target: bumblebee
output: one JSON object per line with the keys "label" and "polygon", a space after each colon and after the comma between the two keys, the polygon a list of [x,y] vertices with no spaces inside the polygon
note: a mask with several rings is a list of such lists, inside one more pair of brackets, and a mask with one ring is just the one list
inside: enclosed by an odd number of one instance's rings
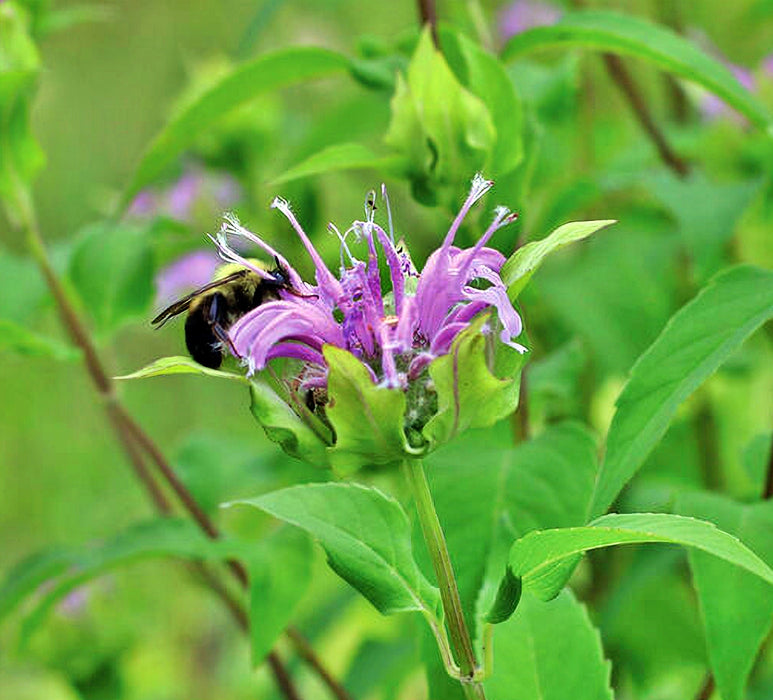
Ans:
{"label": "bumblebee", "polygon": [[[271,279],[265,279],[251,269],[235,264],[223,265],[213,281],[177,301],[159,313],[150,323],[156,328],[160,328],[170,319],[187,311],[185,327],[185,338],[188,351],[194,360],[205,367],[216,369],[221,366],[225,349],[229,348],[236,355],[227,330],[240,318],[267,301],[279,299],[278,291],[284,289],[293,292],[289,277],[277,259],[275,269],[266,270]],[[254,261],[262,268],[261,263]]]}

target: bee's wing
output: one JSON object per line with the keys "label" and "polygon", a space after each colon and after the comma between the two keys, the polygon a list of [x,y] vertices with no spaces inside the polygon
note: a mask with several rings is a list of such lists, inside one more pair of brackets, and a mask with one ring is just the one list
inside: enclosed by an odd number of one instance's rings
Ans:
{"label": "bee's wing", "polygon": [[188,310],[194,299],[200,295],[210,290],[221,286],[244,276],[246,270],[240,270],[231,274],[207,284],[202,287],[195,290],[172,304],[159,313],[150,323],[157,328],[161,327],[170,319]]}

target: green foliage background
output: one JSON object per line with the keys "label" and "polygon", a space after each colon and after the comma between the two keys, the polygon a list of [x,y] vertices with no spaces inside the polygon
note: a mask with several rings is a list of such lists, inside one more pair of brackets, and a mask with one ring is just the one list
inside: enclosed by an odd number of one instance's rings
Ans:
{"label": "green foliage background", "polygon": [[[526,162],[516,178],[504,178],[490,196],[521,211],[520,229],[506,229],[494,242],[508,256],[519,240],[539,239],[567,220],[615,218],[621,223],[546,262],[519,300],[530,339],[529,412],[537,439],[511,452],[509,424],[472,436],[428,461],[453,555],[462,560],[461,591],[494,597],[497,580],[476,555],[503,535],[496,529],[470,527],[464,508],[504,492],[507,542],[535,528],[583,525],[594,512],[594,444],[606,435],[625,380],[634,376],[620,403],[648,389],[631,369],[674,313],[731,262],[773,267],[773,139],[729,114],[713,122],[700,121],[694,85],[686,88],[686,118],[676,118],[671,85],[650,62],[627,62],[675,149],[694,165],[690,181],[680,181],[661,164],[595,52],[563,50],[522,57],[506,68],[527,109]],[[143,152],[172,114],[236,62],[292,45],[320,46],[363,57],[385,53],[404,71],[417,35],[414,4],[297,0],[197,2],[122,0],[107,5],[107,16],[52,33],[40,45],[43,70],[31,118],[48,163],[34,187],[41,228],[58,267],[82,301],[111,372],[118,376],[183,349],[180,323],[152,332],[152,274],[179,253],[205,245],[203,234],[218,229],[220,213],[211,203],[198,205],[192,222],[127,232],[126,246],[89,247],[129,181]],[[101,541],[152,514],[117,445],[84,368],[64,338],[42,280],[9,222],[0,218],[0,576],[32,551]],[[555,624],[586,650],[593,677],[587,698],[608,697],[605,658],[612,660],[615,697],[666,700],[696,697],[711,662],[731,700],[773,698],[773,661],[769,633],[770,593],[759,580],[751,602],[722,577],[748,575],[696,551],[688,556],[700,592],[693,589],[687,555],[663,545],[631,546],[586,557],[553,609],[531,598],[508,624],[539,650]],[[110,572],[55,609],[20,648],[20,615],[0,627],[0,697],[13,700],[241,698],[277,696],[265,669],[250,670],[250,644],[237,633],[219,602],[171,560],[151,560]],[[199,135],[185,157],[166,166],[154,183],[173,183],[186,159],[236,173],[246,192],[236,209],[245,224],[275,241],[306,274],[311,268],[268,205],[275,194],[286,196],[331,262],[338,246],[323,230],[328,219],[344,227],[360,214],[365,191],[386,180],[399,232],[406,235],[415,259],[422,262],[443,236],[459,193],[439,186],[438,206],[425,207],[426,193],[396,176],[385,160],[374,170],[359,169],[270,184],[331,143],[356,142],[366,147],[352,159],[367,162],[369,151],[385,158],[391,86],[378,87],[384,65],[362,63],[358,83],[344,75],[264,94]],[[759,502],[770,447],[773,410],[773,353],[769,324],[745,343],[683,404],[681,394],[634,459],[646,460],[639,474],[615,505],[617,511],[664,511],[707,518],[740,537],[773,566],[771,504]],[[217,506],[302,482],[327,480],[327,475],[289,459],[256,426],[243,385],[183,375],[120,385],[127,407],[165,450],[192,491],[229,531],[250,537],[274,531],[276,521],[252,509]],[[309,589],[281,601],[356,698],[423,698],[418,616],[384,618],[330,573],[318,548],[312,558]],[[678,2],[634,0],[592,3],[668,24],[676,7],[679,25],[735,63],[755,67],[773,45],[773,4],[762,0]],[[711,306],[693,327],[696,343],[736,321],[750,331],[770,316],[768,273],[760,280],[732,279],[751,301],[746,313]],[[477,30],[467,2],[439,1],[440,17],[474,38]],[[570,669],[542,669],[545,698],[561,698],[574,686]],[[279,642],[308,698],[324,697],[319,681]],[[397,476],[374,471],[363,478],[390,493],[405,496]],[[767,636],[746,687],[731,677]],[[773,77],[759,76],[758,100],[773,112]],[[666,342],[636,367],[658,366],[674,353]],[[719,627],[702,624],[710,609],[734,611]],[[18,343],[2,323],[19,323],[36,334]],[[741,653],[725,640],[740,625],[749,648]],[[500,651],[516,659],[527,653],[508,637]],[[483,13],[494,26],[500,3],[482,2]],[[474,498],[453,489],[472,477]],[[112,286],[125,273],[129,298]],[[617,468],[611,444],[602,470]],[[555,474],[544,493],[540,490],[543,473]],[[291,582],[266,582],[286,594]],[[493,678],[490,693],[501,692],[501,675]],[[480,445],[509,447],[488,455]],[[517,672],[511,682],[531,687]],[[462,231],[468,244],[477,229]]]}

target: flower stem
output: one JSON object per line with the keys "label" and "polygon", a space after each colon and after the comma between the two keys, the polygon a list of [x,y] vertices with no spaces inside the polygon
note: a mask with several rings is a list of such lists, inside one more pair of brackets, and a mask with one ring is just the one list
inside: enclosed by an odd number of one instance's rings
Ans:
{"label": "flower stem", "polygon": [[418,460],[404,460],[404,471],[414,498],[423,535],[432,563],[440,590],[443,607],[451,640],[460,670],[461,681],[466,697],[484,700],[485,696],[482,685],[474,680],[476,668],[475,656],[463,612],[457,585],[444,534],[436,512],[431,493],[422,462]]}

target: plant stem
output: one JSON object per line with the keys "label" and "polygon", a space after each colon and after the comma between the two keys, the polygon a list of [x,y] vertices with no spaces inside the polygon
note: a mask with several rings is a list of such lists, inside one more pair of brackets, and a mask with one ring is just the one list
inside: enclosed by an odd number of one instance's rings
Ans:
{"label": "plant stem", "polygon": [[766,480],[763,492],[763,500],[773,500],[773,442],[771,445],[768,461]]}
{"label": "plant stem", "polygon": [[[160,449],[128,412],[117,397],[112,379],[103,366],[87,328],[79,316],[67,290],[53,268],[39,230],[32,205],[29,201],[24,214],[27,243],[32,256],[38,265],[54,298],[61,322],[72,341],[82,351],[87,370],[104,404],[107,415],[118,439],[131,463],[133,470],[159,513],[169,515],[172,511],[171,505],[147,468],[143,458],[143,451],[151,458],[180,499],[184,507],[208,536],[215,539],[220,536],[219,531],[174,472]],[[351,700],[350,696],[325,668],[320,660],[298,630],[292,628],[292,633],[286,631],[301,655],[320,676],[337,700]],[[278,654],[271,650],[266,658],[276,683],[286,700],[302,700]],[[248,619],[243,610],[238,613],[238,601],[224,597],[223,593],[230,594],[222,585],[214,585],[210,574],[204,577],[212,589],[224,600],[242,629],[248,630]],[[229,567],[242,586],[247,588],[248,578],[243,566],[238,561],[228,561]],[[306,643],[301,651],[299,639]]]}
{"label": "plant stem", "polygon": [[476,663],[473,649],[463,612],[457,585],[444,534],[437,515],[423,465],[420,460],[404,460],[404,471],[414,498],[423,535],[432,563],[440,590],[442,602],[451,640],[460,670],[462,686],[467,697],[481,699],[485,698],[482,684],[473,681],[476,669]]}
{"label": "plant stem", "polygon": [[436,46],[439,46],[437,30],[437,17],[435,0],[417,0],[420,23],[422,27],[429,25],[432,37]]}

